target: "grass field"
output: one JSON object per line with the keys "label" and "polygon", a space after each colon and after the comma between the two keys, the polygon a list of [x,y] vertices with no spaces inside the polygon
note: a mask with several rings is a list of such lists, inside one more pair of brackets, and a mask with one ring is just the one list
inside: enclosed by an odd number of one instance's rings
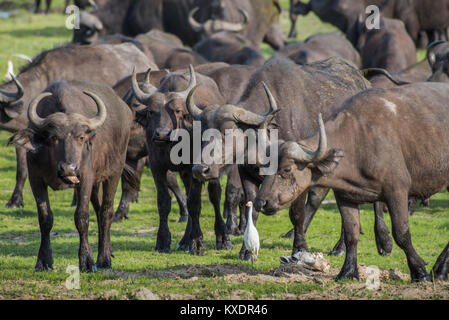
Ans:
{"label": "grass field", "polygon": [[[199,257],[175,250],[184,232],[185,224],[177,222],[180,210],[174,200],[169,225],[172,235],[172,254],[154,253],[158,219],[155,188],[149,169],[145,170],[139,202],[132,205],[129,215],[130,219],[112,226],[111,235],[114,254],[111,271],[102,271],[92,274],[81,274],[80,290],[68,290],[65,285],[67,277],[66,268],[70,265],[78,265],[77,251],[79,242],[73,218],[74,208],[70,207],[72,196],[71,191],[49,193],[54,216],[52,239],[54,271],[39,273],[33,272],[40,241],[40,237],[35,204],[27,181],[24,192],[25,207],[21,209],[4,209],[15,185],[15,149],[4,146],[10,134],[0,131],[0,299],[144,299],[142,288],[146,288],[162,299],[335,299],[362,298],[389,299],[447,299],[449,295],[449,283],[423,284],[410,284],[406,276],[408,269],[404,253],[395,244],[391,257],[381,257],[377,254],[373,231],[374,216],[371,205],[362,206],[361,221],[364,232],[358,246],[358,261],[360,265],[375,265],[396,272],[385,272],[379,291],[367,291],[364,280],[334,283],[333,278],[343,263],[345,257],[327,257],[331,264],[331,273],[303,276],[294,268],[280,268],[279,256],[291,254],[292,240],[279,237],[291,228],[287,210],[270,217],[261,215],[257,225],[261,241],[259,260],[253,264],[237,260],[243,237],[232,237],[233,249],[229,251],[214,250],[213,210],[204,193],[201,224],[204,235],[206,254]],[[25,62],[10,56],[16,52],[32,56],[59,43],[70,40],[71,34],[64,27],[64,17],[60,13],[61,1],[54,1],[56,13],[48,15],[35,15],[22,11],[9,20],[0,20],[0,77],[6,72],[6,62],[12,58],[18,67]],[[449,239],[449,198],[446,192],[432,198],[430,208],[419,207],[409,221],[415,249],[429,263],[428,271]],[[317,214],[308,232],[309,246],[312,252],[329,252],[339,237],[341,220],[331,194]],[[298,20],[298,39],[302,40],[311,34],[335,30],[332,26],[322,23],[312,15]],[[97,229],[95,214],[91,211],[89,238],[96,259]],[[289,26],[287,11],[282,16],[282,28],[287,33]],[[272,51],[264,46],[264,54],[269,55]],[[387,223],[391,230],[390,216],[386,215]],[[282,5],[287,8],[287,0]],[[120,192],[116,198],[118,204]]]}

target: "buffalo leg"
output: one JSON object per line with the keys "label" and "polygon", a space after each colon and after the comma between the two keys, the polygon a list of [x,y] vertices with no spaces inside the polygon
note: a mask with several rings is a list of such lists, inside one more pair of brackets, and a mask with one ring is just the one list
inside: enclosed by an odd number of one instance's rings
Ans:
{"label": "buffalo leg", "polygon": [[[94,272],[97,270],[94,261],[91,248],[88,242],[89,214],[89,202],[91,197],[92,191],[92,182],[85,179],[80,186],[77,191],[77,206],[74,217],[76,227],[78,231],[80,240],[78,256],[79,256],[79,267],[81,271],[86,272]],[[84,195],[90,195],[87,197]],[[96,223],[100,223],[99,221]]]}
{"label": "buffalo leg", "polygon": [[446,281],[448,277],[449,267],[449,242],[443,251],[438,258],[435,264],[432,269],[432,275],[431,279],[436,279]]}
{"label": "buffalo leg", "polygon": [[225,200],[224,204],[223,217],[227,219],[226,225],[228,230],[229,234],[237,235],[241,235],[242,233],[237,224],[237,211],[242,202],[243,193],[241,185],[240,177],[238,173],[238,166],[233,166],[232,170],[228,174],[226,187],[225,194]]}
{"label": "buffalo leg", "polygon": [[344,241],[346,249],[346,255],[344,264],[336,279],[337,280],[348,278],[354,278],[359,279],[357,264],[357,244],[359,239],[360,229],[359,207],[355,204],[344,201],[336,194],[337,205],[341,214],[342,222],[342,229],[344,233]]}
{"label": "buffalo leg", "polygon": [[128,219],[128,215],[130,203],[138,201],[138,195],[141,179],[145,164],[146,160],[145,158],[142,158],[137,161],[128,161],[127,164],[133,169],[135,174],[138,178],[139,184],[138,188],[130,184],[124,173],[121,177],[122,189],[122,193],[119,205],[114,215],[113,222],[118,222],[123,220],[123,218]]}
{"label": "buffalo leg", "polygon": [[391,254],[393,243],[391,238],[389,235],[389,230],[386,224],[384,219],[383,206],[383,202],[375,202],[374,204],[375,218],[374,229],[376,245],[378,253],[383,256],[388,256]]}
{"label": "buffalo leg", "polygon": [[34,13],[39,13],[40,11],[40,6],[41,0],[35,0],[35,8]]}
{"label": "buffalo leg", "polygon": [[[177,250],[182,251],[190,251],[192,242],[191,237],[192,221],[189,213],[189,215],[187,221],[186,228],[183,237],[179,243],[177,247]],[[180,174],[182,180],[186,190],[186,194],[188,195],[191,188],[192,183],[192,179],[191,170],[187,171],[181,171]],[[187,203],[186,205],[186,211],[188,214]]]}
{"label": "buffalo leg", "polygon": [[114,212],[113,204],[115,195],[120,177],[121,176],[116,175],[103,182],[103,197],[101,206],[98,215],[98,235],[99,239],[98,244],[98,251],[97,264],[96,262],[98,268],[111,268],[111,257],[112,251],[110,239],[110,229]]}
{"label": "buffalo leg", "polygon": [[294,226],[294,234],[293,249],[292,254],[302,251],[308,251],[308,247],[305,238],[305,229],[304,231],[305,224],[304,222],[306,214],[305,213],[305,205],[306,201],[307,193],[304,193],[294,201],[290,207],[289,212],[289,216],[291,221]]}
{"label": "buffalo leg", "polygon": [[[322,188],[317,187],[309,189],[307,198],[305,214],[304,221],[304,233],[306,232],[313,218],[319,207],[326,197],[330,189],[328,188]],[[287,233],[282,237],[286,238],[294,238],[294,229],[293,229]],[[304,237],[305,239],[305,234]]]}
{"label": "buffalo leg", "polygon": [[41,236],[41,241],[37,261],[35,267],[35,271],[39,271],[52,270],[53,261],[50,240],[50,234],[53,224],[53,215],[50,206],[47,187],[41,179],[35,179],[30,176],[30,183],[37,207],[39,224]]}
{"label": "buffalo leg", "polygon": [[24,206],[23,199],[23,190],[27,175],[26,149],[18,147],[16,147],[16,159],[17,163],[16,178],[16,183],[15,188],[12,195],[10,199],[6,205],[6,208],[18,208]]}
{"label": "buffalo leg", "polygon": [[343,255],[346,251],[345,241],[344,236],[345,238],[344,226],[343,219],[342,221],[341,230],[341,234],[339,239],[332,249],[329,253],[329,255],[334,256],[339,256]]}
{"label": "buffalo leg", "polygon": [[292,9],[294,5],[296,2],[296,0],[290,0],[290,6],[289,15],[291,23],[291,26],[288,37],[291,38],[296,38],[297,32],[296,34],[296,29],[297,15],[292,12]]}
{"label": "buffalo leg", "polygon": [[191,221],[191,227],[190,234],[191,242],[190,253],[196,255],[204,255],[203,235],[201,230],[200,223],[201,201],[201,195],[202,183],[193,178],[191,187],[188,194],[187,202],[188,210]]}
{"label": "buffalo leg", "polygon": [[188,213],[186,199],[179,186],[176,179],[176,175],[173,172],[169,171],[167,173],[167,180],[168,188],[172,191],[176,198],[180,209],[180,217],[178,221],[179,222],[184,222],[188,220]]}
{"label": "buffalo leg", "polygon": [[169,230],[168,223],[168,216],[171,210],[171,196],[170,196],[166,178],[167,176],[167,171],[159,170],[154,170],[151,168],[153,175],[157,191],[157,203],[159,215],[159,226],[157,236],[156,246],[155,251],[165,253],[170,253],[171,238],[171,234]]}
{"label": "buffalo leg", "polygon": [[48,14],[50,10],[51,4],[51,0],[46,0],[46,8],[45,13]]}
{"label": "buffalo leg", "polygon": [[392,222],[392,229],[393,237],[398,246],[405,252],[409,268],[410,269],[412,282],[421,281],[426,281],[430,280],[425,267],[426,263],[424,261],[416,252],[412,244],[409,226],[408,207],[408,199],[407,192],[402,190],[399,188],[391,188],[394,190],[386,190],[386,201]]}
{"label": "buffalo leg", "polygon": [[216,235],[216,250],[228,250],[232,249],[232,244],[228,232],[227,227],[221,215],[220,208],[221,196],[222,190],[219,179],[215,179],[208,182],[208,188],[209,198],[214,208],[215,216],[214,230]]}

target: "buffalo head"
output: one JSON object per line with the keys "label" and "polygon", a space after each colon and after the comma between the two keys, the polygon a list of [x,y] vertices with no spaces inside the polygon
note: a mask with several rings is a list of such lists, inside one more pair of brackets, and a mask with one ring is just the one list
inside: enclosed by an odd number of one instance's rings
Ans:
{"label": "buffalo head", "polygon": [[[229,104],[221,106],[216,105],[208,107],[202,110],[194,104],[193,97],[196,87],[191,90],[187,98],[186,104],[189,111],[194,120],[201,122],[201,128],[203,132],[208,129],[217,129],[221,135],[222,141],[231,138],[236,140],[245,142],[246,138],[245,133],[240,129],[247,129],[251,128],[255,129],[260,128],[265,129],[279,109],[274,98],[266,85],[262,82],[269,101],[270,109],[266,114],[257,114],[239,107]],[[225,147],[225,143],[222,143],[222,158],[220,162],[209,164],[203,163],[194,165],[192,169],[195,178],[202,181],[218,178],[223,169],[234,160],[226,157],[232,157],[236,159],[249,155],[241,154],[246,151],[236,148],[236,144],[233,143],[233,147],[232,154],[227,153]],[[210,142],[203,142],[202,147],[203,151],[207,147]]]}
{"label": "buffalo head", "polygon": [[328,150],[327,143],[327,138],[323,121],[320,113],[319,120],[319,131],[317,147],[314,151],[302,145],[295,142],[286,142],[280,143],[279,149],[278,170],[276,174],[265,177],[261,188],[255,200],[255,209],[268,215],[271,215],[284,208],[309,188],[317,177],[331,173],[337,166],[343,154],[343,150],[335,149]]}
{"label": "buffalo head", "polygon": [[427,81],[442,82],[449,82],[449,42],[441,41],[435,41],[428,46],[427,51],[427,59],[432,70],[432,76]]}
{"label": "buffalo head", "polygon": [[2,111],[11,119],[16,118],[20,114],[21,110],[21,99],[24,95],[24,91],[23,87],[18,80],[14,77],[12,77],[12,82],[16,86],[17,90],[16,92],[11,92],[0,90],[0,111]]}
{"label": "buffalo head", "polygon": [[53,95],[49,92],[45,92],[36,97],[30,104],[28,110],[28,117],[30,124],[29,128],[24,130],[20,131],[10,139],[10,143],[27,149],[28,151],[35,152],[42,148],[47,148],[49,163],[55,169],[58,177],[64,184],[71,185],[77,185],[80,181],[80,170],[84,158],[90,154],[92,144],[92,140],[95,135],[95,131],[103,125],[106,119],[107,113],[105,104],[96,94],[85,91],[84,93],[95,101],[98,111],[96,116],[92,118],[88,118],[83,115],[75,113],[68,114],[60,112],[53,113],[44,118],[40,117],[36,111],[38,104],[46,98]]}
{"label": "buffalo head", "polygon": [[79,28],[75,28],[72,43],[90,44],[96,41],[102,32],[104,28],[103,24],[100,19],[96,16],[90,13],[83,11],[80,12],[79,23],[80,23]]}
{"label": "buffalo head", "polygon": [[194,7],[189,13],[188,19],[189,23],[194,31],[198,33],[201,33],[204,38],[208,37],[215,33],[222,31],[226,31],[239,32],[243,31],[249,22],[249,17],[247,12],[242,9],[238,9],[243,18],[243,22],[239,23],[234,23],[218,19],[215,15],[210,19],[203,23],[199,23],[199,22],[195,20],[194,15],[199,9],[198,7]]}
{"label": "buffalo head", "polygon": [[191,119],[185,105],[185,101],[188,93],[196,84],[196,76],[192,66],[190,64],[189,69],[190,76],[187,88],[179,91],[170,90],[184,84],[186,79],[183,74],[172,73],[165,77],[158,88],[152,86],[146,79],[145,89],[140,88],[136,78],[136,70],[133,71],[132,84],[132,90],[134,95],[138,101],[146,106],[146,108],[136,113],[137,121],[147,128],[147,137],[154,142],[159,143],[166,143],[170,141],[171,132],[176,129],[186,128],[187,130],[191,125]]}

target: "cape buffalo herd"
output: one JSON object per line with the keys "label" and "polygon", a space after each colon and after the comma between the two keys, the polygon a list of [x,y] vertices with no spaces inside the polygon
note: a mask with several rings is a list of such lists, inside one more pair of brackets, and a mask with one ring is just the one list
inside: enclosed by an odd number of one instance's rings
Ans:
{"label": "cape buffalo herd", "polygon": [[[341,235],[330,255],[347,255],[337,279],[358,278],[357,247],[362,232],[359,213],[360,204],[373,204],[376,248],[379,255],[391,255],[394,241],[404,251],[412,281],[447,280],[449,269],[449,244],[444,248],[429,274],[412,243],[409,221],[418,200],[428,206],[431,196],[449,188],[449,45],[447,34],[449,23],[449,0],[428,1],[424,0],[290,0],[291,37],[296,37],[296,16],[314,13],[323,21],[332,24],[342,32],[311,35],[302,42],[287,42],[279,22],[283,9],[279,0],[93,0],[73,2],[80,8],[79,27],[74,29],[72,41],[41,52],[8,81],[0,85],[0,129],[13,133],[7,142],[16,148],[16,185],[6,204],[9,209],[23,207],[23,187],[28,176],[36,204],[41,237],[35,271],[53,270],[53,257],[50,241],[53,217],[48,190],[73,189],[74,222],[79,234],[79,266],[81,271],[94,272],[99,268],[111,268],[112,248],[110,229],[112,222],[130,223],[123,219],[133,219],[132,203],[138,200],[142,174],[149,167],[157,195],[155,201],[159,218],[154,251],[168,254],[174,249],[169,224],[173,193],[179,206],[179,222],[185,222],[185,233],[177,241],[176,250],[188,251],[193,255],[206,255],[201,223],[202,189],[205,182],[214,213],[215,249],[231,250],[233,236],[242,236],[247,224],[247,202],[254,203],[249,219],[256,225],[259,213],[270,216],[288,207],[292,230],[286,234],[293,238],[292,256],[309,250],[305,232],[331,189],[341,216]],[[88,239],[90,202],[96,214],[98,225],[98,255],[95,262]],[[250,260],[251,254],[243,244],[237,259]],[[114,214],[114,197],[121,181],[121,198]],[[425,45],[426,58],[417,61],[417,48]],[[386,211],[392,220],[392,237],[383,217]],[[378,19],[378,28],[371,28],[366,19]],[[379,9],[380,17],[372,16],[373,5]],[[35,1],[35,11],[39,13],[41,1]],[[219,181],[227,176],[226,189]],[[52,1],[46,1],[46,13]],[[178,185],[178,175],[185,188]],[[271,47],[260,47],[263,41]]]}

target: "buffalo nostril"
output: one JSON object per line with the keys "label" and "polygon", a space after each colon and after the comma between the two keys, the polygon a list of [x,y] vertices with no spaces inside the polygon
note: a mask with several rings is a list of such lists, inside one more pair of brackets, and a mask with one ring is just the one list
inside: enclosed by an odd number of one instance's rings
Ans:
{"label": "buffalo nostril", "polygon": [[261,209],[263,209],[266,205],[266,201],[261,199],[256,199],[255,204],[254,202],[254,206],[257,211],[261,211]]}

